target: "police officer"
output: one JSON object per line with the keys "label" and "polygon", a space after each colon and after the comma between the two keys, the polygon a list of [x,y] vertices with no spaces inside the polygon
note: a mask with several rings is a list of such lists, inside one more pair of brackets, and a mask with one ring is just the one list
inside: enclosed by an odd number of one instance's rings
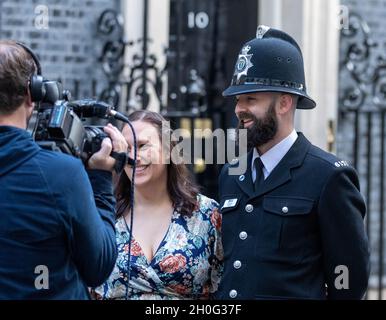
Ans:
{"label": "police officer", "polygon": [[[219,179],[220,206],[223,217],[222,225],[225,267],[217,298],[222,299],[361,299],[367,288],[369,273],[369,257],[368,240],[365,233],[363,220],[366,210],[365,204],[359,190],[357,172],[345,162],[311,144],[303,134],[294,130],[294,119],[295,109],[313,109],[316,104],[306,93],[303,59],[301,51],[294,39],[284,32],[264,26],[258,26],[256,38],[244,44],[239,54],[231,84],[224,92],[223,96],[235,96],[237,101],[235,109],[241,128],[247,129],[248,144],[252,147],[244,157],[224,166]],[[230,175],[228,169],[238,165],[238,161],[246,161],[247,169],[243,175]]]}

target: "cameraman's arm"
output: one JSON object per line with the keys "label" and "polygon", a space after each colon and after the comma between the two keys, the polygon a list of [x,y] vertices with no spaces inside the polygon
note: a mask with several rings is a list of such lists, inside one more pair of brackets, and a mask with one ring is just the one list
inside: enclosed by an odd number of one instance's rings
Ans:
{"label": "cameraman's arm", "polygon": [[[93,217],[88,217],[92,221],[92,228],[87,229],[85,225],[89,223],[88,219],[85,221],[79,221],[79,228],[74,228],[74,235],[73,252],[76,263],[80,273],[88,286],[94,287],[103,283],[110,274],[114,266],[117,253],[114,224],[115,226],[115,200],[113,196],[112,179],[112,171],[116,160],[109,156],[113,148],[117,152],[127,152],[127,143],[117,128],[109,125],[104,129],[110,135],[111,141],[107,138],[103,140],[101,150],[96,153],[89,159],[87,172],[92,186],[92,190],[83,189],[84,195],[80,199],[94,196],[95,203],[103,222],[104,226],[102,227],[93,221]],[[86,212],[94,212],[92,201],[88,201],[91,205]],[[90,247],[90,239],[92,243]]]}
{"label": "cameraman's arm", "polygon": [[117,255],[115,232],[115,201],[112,190],[112,176],[111,172],[99,170],[88,170],[87,173],[83,170],[78,170],[77,176],[74,177],[76,182],[73,186],[72,195],[73,193],[71,208],[70,245],[73,259],[79,273],[87,286],[97,286],[103,283],[108,277],[113,269]]}

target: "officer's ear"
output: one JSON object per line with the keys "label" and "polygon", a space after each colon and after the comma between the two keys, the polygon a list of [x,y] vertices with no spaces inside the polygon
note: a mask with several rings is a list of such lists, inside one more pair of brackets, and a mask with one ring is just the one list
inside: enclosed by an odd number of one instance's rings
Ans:
{"label": "officer's ear", "polygon": [[284,115],[288,113],[289,112],[294,112],[292,111],[296,108],[296,104],[297,102],[295,96],[290,94],[281,94],[279,98],[279,102],[278,111],[279,114]]}

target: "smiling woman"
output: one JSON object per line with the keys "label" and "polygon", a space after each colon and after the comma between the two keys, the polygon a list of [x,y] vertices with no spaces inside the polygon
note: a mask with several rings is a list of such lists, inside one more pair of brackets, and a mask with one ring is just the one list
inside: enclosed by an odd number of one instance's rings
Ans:
{"label": "smiling woman", "polygon": [[[133,168],[127,165],[118,182],[116,192],[118,203],[116,229],[119,255],[114,270],[107,282],[93,291],[98,299],[125,299],[126,295],[130,299],[208,299],[217,289],[222,270],[221,219],[217,202],[200,194],[185,164],[176,164],[170,161],[170,151],[174,146],[172,141],[169,147],[162,144],[163,130],[170,130],[168,126],[161,126],[165,120],[160,114],[148,111],[137,111],[128,116],[136,133],[137,143],[137,159],[136,157],[134,212],[130,256],[129,251],[130,231],[128,227],[131,214],[128,209],[130,201],[130,179]],[[129,127],[125,126],[122,132],[128,142],[130,157],[134,158],[133,136]],[[130,259],[130,281],[128,282],[128,259]]]}

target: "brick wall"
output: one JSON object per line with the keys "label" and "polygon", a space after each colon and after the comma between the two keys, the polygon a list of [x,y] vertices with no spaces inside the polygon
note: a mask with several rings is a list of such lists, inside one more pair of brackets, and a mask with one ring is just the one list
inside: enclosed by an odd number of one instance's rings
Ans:
{"label": "brick wall", "polygon": [[61,79],[65,89],[71,90],[73,96],[84,97],[92,97],[94,93],[99,94],[106,86],[106,78],[98,61],[105,41],[97,31],[97,23],[99,15],[106,9],[118,9],[120,4],[119,0],[11,0],[0,0],[0,38],[5,39],[14,39],[29,45],[38,56],[42,65],[43,75],[49,79]]}

